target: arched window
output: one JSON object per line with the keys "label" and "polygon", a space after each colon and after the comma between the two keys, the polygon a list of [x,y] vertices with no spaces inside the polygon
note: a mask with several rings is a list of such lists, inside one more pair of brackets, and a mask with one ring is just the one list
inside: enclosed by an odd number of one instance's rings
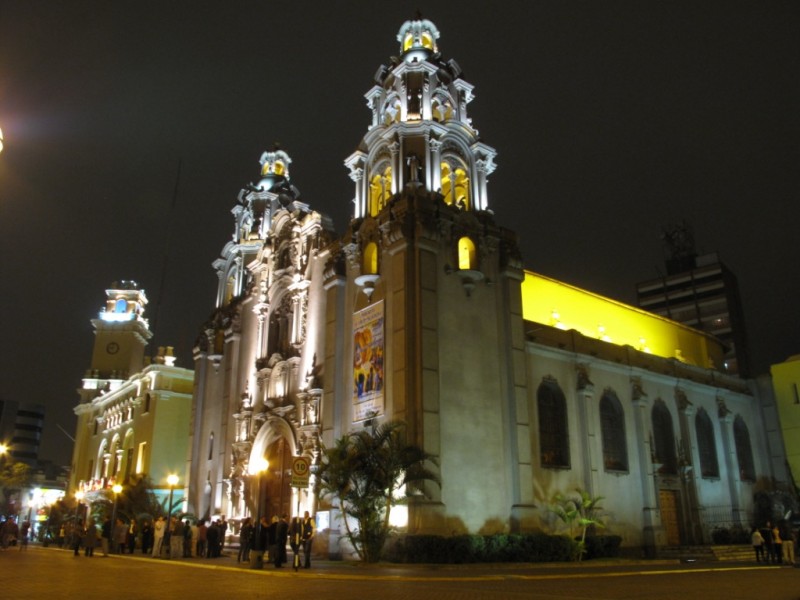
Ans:
{"label": "arched window", "polygon": [[749,431],[746,424],[741,416],[737,416],[733,423],[735,445],[740,472],[741,481],[755,482],[755,470]]}
{"label": "arched window", "polygon": [[477,270],[477,265],[475,245],[470,238],[465,236],[460,238],[458,242],[458,266],[459,270]]}
{"label": "arched window", "polygon": [[123,313],[127,312],[127,301],[124,299],[118,299],[115,304],[115,308],[114,312],[119,313]]}
{"label": "arched window", "polygon": [[374,216],[378,215],[388,202],[391,196],[392,191],[392,170],[391,166],[386,166],[381,172],[374,174],[370,180],[369,197],[369,215]]}
{"label": "arched window", "polygon": [[615,393],[607,391],[600,400],[600,414],[604,467],[606,471],[629,471],[623,407]]}
{"label": "arched window", "polygon": [[369,274],[378,274],[378,253],[377,244],[374,242],[369,242],[364,249],[362,259],[362,274],[366,275]]}
{"label": "arched window", "polygon": [[212,431],[209,436],[208,446],[209,446],[208,459],[210,462],[213,458],[214,446],[214,434]]}
{"label": "arched window", "polygon": [[441,122],[447,121],[453,118],[453,108],[451,103],[448,99],[436,97],[432,102],[432,117],[434,121]]}
{"label": "arched window", "polygon": [[466,171],[461,165],[455,164],[446,161],[441,163],[441,190],[446,204],[455,206],[462,210],[470,210],[469,185],[469,179]]}
{"label": "arched window", "polygon": [[553,468],[570,468],[570,457],[567,421],[566,402],[564,394],[557,382],[551,379],[544,379],[537,392],[541,462],[542,467]]}
{"label": "arched window", "polygon": [[701,408],[697,413],[695,419],[695,426],[697,439],[700,464],[701,476],[705,478],[719,478],[719,469],[714,431],[712,422],[709,416],[705,410]]}
{"label": "arched window", "polygon": [[657,400],[653,408],[652,415],[652,422],[654,441],[654,456],[655,462],[661,464],[659,472],[669,474],[677,474],[677,466],[676,447],[672,419],[669,411],[662,400]]}

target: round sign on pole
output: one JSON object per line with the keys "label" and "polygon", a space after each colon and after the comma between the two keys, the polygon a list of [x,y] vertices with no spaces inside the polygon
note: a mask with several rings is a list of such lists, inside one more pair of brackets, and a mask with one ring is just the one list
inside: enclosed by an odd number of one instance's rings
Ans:
{"label": "round sign on pole", "polygon": [[307,457],[294,457],[292,465],[292,470],[291,487],[299,487],[303,488],[309,486],[310,462]]}

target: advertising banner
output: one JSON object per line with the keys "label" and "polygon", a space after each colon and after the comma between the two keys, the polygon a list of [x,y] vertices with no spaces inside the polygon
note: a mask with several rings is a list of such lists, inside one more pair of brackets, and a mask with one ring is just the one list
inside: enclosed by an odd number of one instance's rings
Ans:
{"label": "advertising banner", "polygon": [[354,412],[354,421],[360,421],[375,416],[383,414],[384,410],[384,302],[381,300],[354,314]]}

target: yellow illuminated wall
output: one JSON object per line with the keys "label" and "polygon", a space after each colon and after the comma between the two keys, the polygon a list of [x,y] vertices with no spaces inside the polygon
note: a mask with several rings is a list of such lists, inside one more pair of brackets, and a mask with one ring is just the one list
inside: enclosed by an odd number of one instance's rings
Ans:
{"label": "yellow illuminated wall", "polygon": [[523,318],[528,321],[540,323],[565,330],[575,330],[585,336],[620,345],[628,345],[638,350],[666,358],[675,358],[689,364],[707,368],[721,368],[723,364],[723,349],[719,342],[706,334],[670,320],[526,270],[522,290]]}
{"label": "yellow illuminated wall", "polygon": [[795,482],[800,482],[800,354],[791,357],[784,362],[771,366],[772,380],[780,422],[780,426],[783,434],[786,456]]}

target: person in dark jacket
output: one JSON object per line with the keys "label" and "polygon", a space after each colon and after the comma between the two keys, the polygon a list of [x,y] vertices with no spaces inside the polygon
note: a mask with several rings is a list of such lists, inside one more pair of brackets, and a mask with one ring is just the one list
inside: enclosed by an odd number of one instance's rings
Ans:
{"label": "person in dark jacket", "polygon": [[[249,560],[250,550],[253,543],[254,528],[249,517],[242,522],[239,533],[239,549],[237,557],[237,562],[248,562]],[[262,545],[255,547],[263,550],[264,546]]]}
{"label": "person in dark jacket", "polygon": [[153,531],[151,523],[145,520],[141,527],[141,549],[143,554],[148,554],[152,550],[153,542]]}
{"label": "person in dark jacket", "polygon": [[278,568],[282,567],[287,561],[286,546],[289,529],[288,516],[284,514],[276,525],[276,530],[275,541],[276,545],[275,560],[274,564]]}
{"label": "person in dark jacket", "polygon": [[220,555],[220,529],[216,521],[212,521],[208,528],[206,533],[208,550],[207,548],[207,554],[208,558],[218,558]]}

